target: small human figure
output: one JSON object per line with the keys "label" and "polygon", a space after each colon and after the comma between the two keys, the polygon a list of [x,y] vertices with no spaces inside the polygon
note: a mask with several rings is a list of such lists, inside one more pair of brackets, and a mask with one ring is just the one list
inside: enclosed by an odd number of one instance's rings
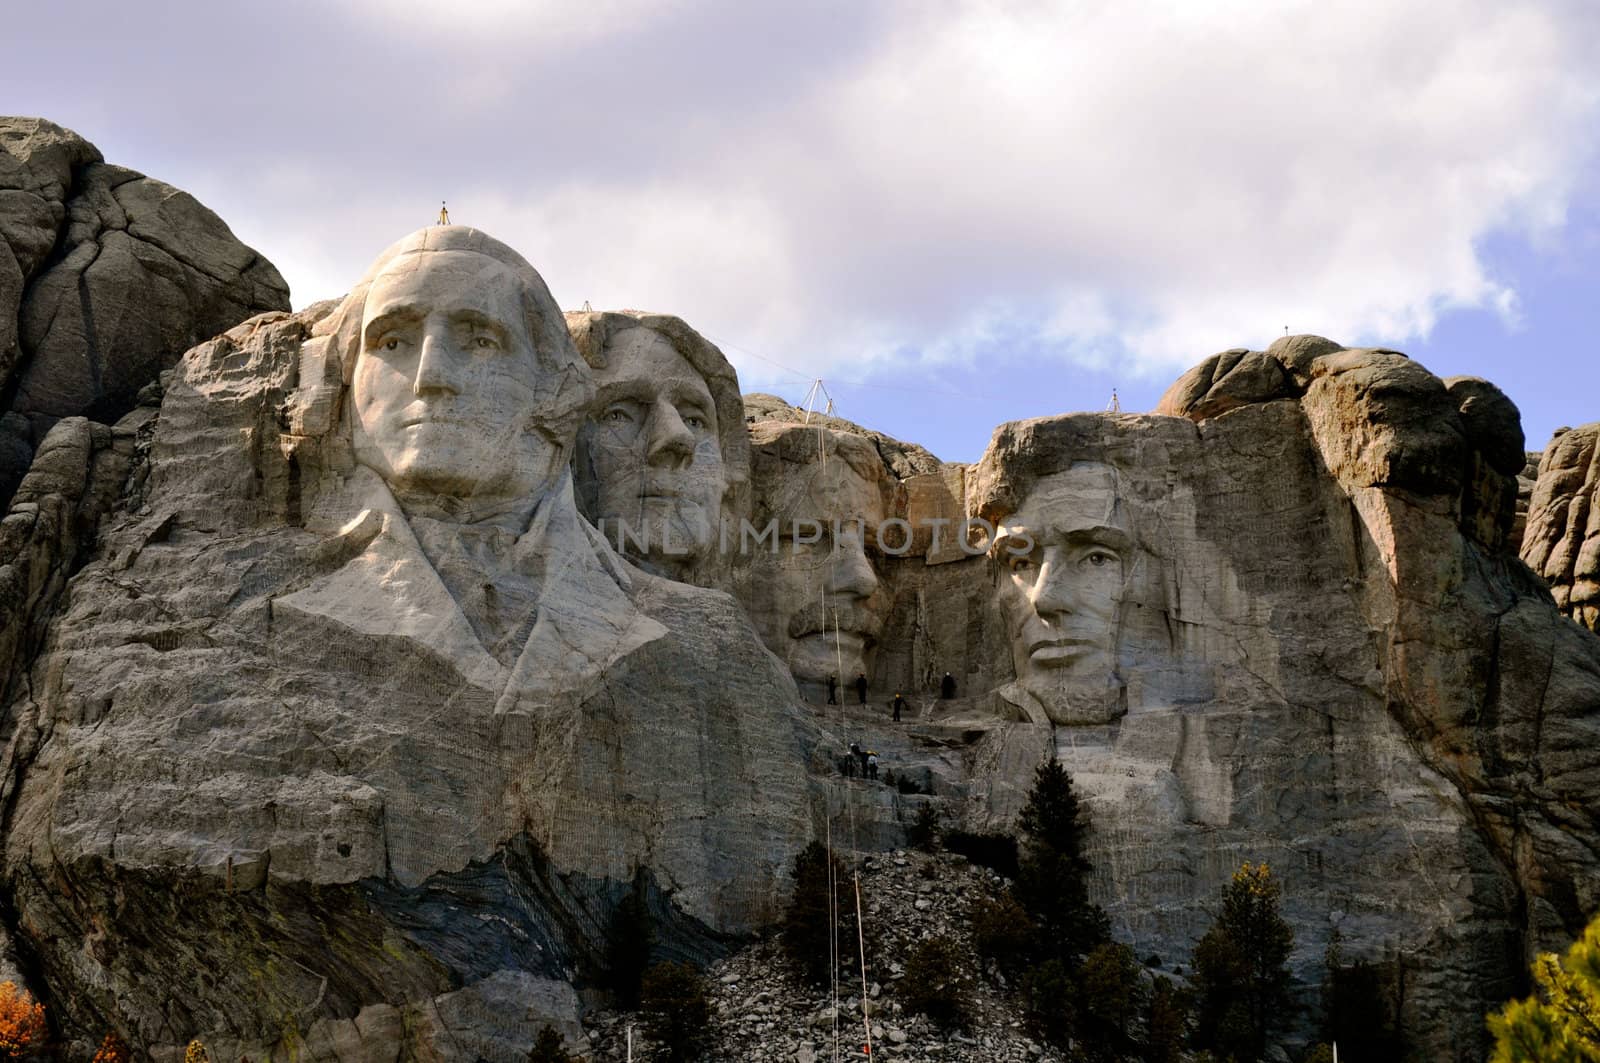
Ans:
{"label": "small human figure", "polygon": [[868,751],[864,750],[856,743],[852,743],[850,748],[853,754],[859,759],[860,765],[860,771],[863,778],[868,777],[869,759],[870,755]]}
{"label": "small human figure", "polygon": [[867,705],[868,682],[864,673],[859,673],[854,682],[860,705]]}
{"label": "small human figure", "polygon": [[878,777],[878,755],[874,752],[868,752],[866,759],[866,778],[876,781]]}
{"label": "small human figure", "polygon": [[892,710],[892,717],[895,722],[900,722],[902,710],[906,707],[907,703],[902,694],[897,692],[891,704]]}
{"label": "small human figure", "polygon": [[950,700],[954,698],[956,694],[956,682],[952,674],[948,671],[944,674],[941,684],[941,700]]}
{"label": "small human figure", "polygon": [[856,766],[858,759],[861,763],[863,775],[865,770],[865,757],[857,743],[852,742],[849,747],[849,753],[845,760],[847,777],[854,777],[856,773]]}
{"label": "small human figure", "polygon": [[838,682],[836,676],[830,674],[827,678],[827,705],[834,705],[838,704],[837,697],[837,690]]}

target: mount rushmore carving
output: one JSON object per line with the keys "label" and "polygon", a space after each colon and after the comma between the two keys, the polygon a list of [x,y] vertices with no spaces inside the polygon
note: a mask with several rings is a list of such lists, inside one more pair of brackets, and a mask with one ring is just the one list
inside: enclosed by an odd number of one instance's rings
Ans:
{"label": "mount rushmore carving", "polygon": [[[718,349],[677,318],[634,311],[562,314],[534,268],[501,242],[468,227],[431,227],[387,248],[341,302],[256,316],[195,347],[114,427],[66,417],[50,428],[1,528],[7,577],[3,917],[16,962],[70,1034],[89,1039],[111,1024],[158,1058],[200,1034],[217,1050],[319,1059],[507,1058],[524,1053],[543,1020],[578,1031],[592,958],[619,899],[642,887],[660,924],[659,954],[705,960],[776,917],[793,855],[848,810],[868,844],[896,845],[917,803],[839,776],[834,759],[858,738],[929,781],[936,805],[972,829],[1009,829],[1034,765],[1061,756],[1091,806],[1097,897],[1138,952],[1181,956],[1209,919],[1207,900],[1243,859],[1268,859],[1284,876],[1301,985],[1315,985],[1328,936],[1406,979],[1406,1024],[1436,1058],[1477,1058],[1483,1006],[1510,994],[1527,950],[1557,942],[1599,904],[1600,642],[1564,617],[1513,551],[1515,408],[1491,384],[1441,381],[1401,355],[1305,337],[1211,357],[1176,383],[1155,415],[1077,414],[1001,425],[978,464],[946,466],[917,448],[740,392]],[[912,718],[821,705],[824,683],[856,676],[913,698]],[[933,699],[943,671],[959,677],[961,698]]]}

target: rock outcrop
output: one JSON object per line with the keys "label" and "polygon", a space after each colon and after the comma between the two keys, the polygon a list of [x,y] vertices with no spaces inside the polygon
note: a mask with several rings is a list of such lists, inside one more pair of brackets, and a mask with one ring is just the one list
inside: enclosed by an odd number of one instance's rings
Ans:
{"label": "rock outcrop", "polygon": [[0,117],[0,394],[10,415],[0,421],[0,500],[10,496],[33,450],[57,418],[83,416],[109,424],[133,409],[138,392],[192,346],[262,311],[289,309],[289,289],[273,266],[235,238],[221,219],[185,192],[126,168],[105,163],[98,149],[77,135],[42,119]]}
{"label": "rock outcrop", "polygon": [[1600,436],[1600,422],[1558,430],[1539,460],[1535,481],[1528,503],[1526,525],[1521,544],[1521,558],[1548,583],[1557,604],[1566,615],[1591,631],[1600,630],[1600,508],[1595,505],[1600,486],[1600,457],[1595,449]]}
{"label": "rock outcrop", "polygon": [[[304,1052],[311,1058],[499,1058],[525,1051],[543,1020],[577,1028],[577,985],[592,984],[614,908],[631,889],[644,888],[662,954],[704,961],[776,916],[784,867],[812,832],[804,731],[793,685],[730,597],[628,570],[575,515],[564,473],[520,550],[543,561],[536,622],[518,654],[487,655],[414,544],[438,533],[433,517],[401,513],[371,470],[351,462],[350,427],[321,388],[339,377],[339,312],[326,303],[301,314],[260,316],[193,350],[171,374],[136,474],[18,679],[7,717],[5,879],[21,959],[65,1033],[91,1041],[113,1025],[152,1058],[174,1057],[197,1032],[226,1055]],[[123,432],[102,440],[82,422],[65,421],[51,438],[56,480],[33,482],[4,527],[19,529],[41,499],[59,523],[75,499],[102,498],[101,478],[84,476],[96,453],[123,454]],[[39,583],[53,578],[48,551],[32,545]],[[556,314],[546,340],[571,346]]]}
{"label": "rock outcrop", "polygon": [[[14,963],[80,1048],[115,1027],[149,1058],[173,1060],[196,1034],[223,1055],[349,1061],[519,1059],[547,1020],[578,1041],[595,1003],[609,926],[624,896],[642,894],[655,926],[654,957],[714,961],[777,916],[792,855],[816,835],[856,850],[895,849],[919,808],[975,829],[1010,830],[1039,760],[1060,756],[1088,801],[1096,896],[1137,954],[1183,964],[1239,862],[1267,860],[1283,883],[1298,993],[1311,1000],[1335,929],[1346,955],[1382,966],[1415,1047],[1429,1059],[1482,1059],[1484,1011],[1513,993],[1530,952],[1562,942],[1600,905],[1600,640],[1557,610],[1588,619],[1595,432],[1566,432],[1544,457],[1520,545],[1557,597],[1517,557],[1518,483],[1526,464],[1516,407],[1487,381],[1438,378],[1400,354],[1301,336],[1209,358],[1176,382],[1154,415],[1072,414],[1001,425],[976,466],[946,465],[921,448],[757,394],[743,399],[744,428],[730,432],[736,382],[677,319],[614,320],[580,355],[539,275],[511,249],[469,228],[428,228],[390,247],[343,302],[257,316],[190,349],[155,389],[48,384],[51,342],[105,367],[98,339],[27,324],[35,295],[104,292],[86,261],[72,286],[48,280],[91,243],[111,249],[149,222],[134,181],[112,178],[70,134],[39,125],[19,140],[52,239],[0,213],[24,291],[14,393],[33,405],[5,422],[33,463],[0,527],[0,652],[8,668],[0,784],[2,966]],[[691,583],[721,565],[633,567],[580,514],[570,468],[582,432],[613,449],[583,470],[628,469],[634,498],[691,499],[790,522],[773,565],[732,564],[735,596]],[[662,428],[680,479],[651,481],[654,444],[601,437],[595,395],[630,398]],[[200,260],[233,262],[213,293],[232,314],[272,287],[258,261],[167,250],[164,284]],[[821,705],[830,662],[869,673],[869,704]],[[940,1050],[970,1059],[1029,1054],[1027,1042],[998,1029]],[[878,753],[884,782],[846,777],[850,744]],[[160,363],[175,335],[160,313],[137,327]],[[914,897],[908,873],[888,872],[876,912]],[[640,389],[633,358],[688,390]],[[855,517],[876,525],[857,539],[830,527]],[[99,295],[56,320],[98,319]],[[969,881],[934,869],[947,900]],[[896,692],[910,703],[897,723],[884,703]]]}

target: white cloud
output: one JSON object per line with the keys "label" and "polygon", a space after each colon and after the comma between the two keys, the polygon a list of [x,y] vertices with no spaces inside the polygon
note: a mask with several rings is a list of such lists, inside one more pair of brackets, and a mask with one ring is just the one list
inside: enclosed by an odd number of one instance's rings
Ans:
{"label": "white cloud", "polygon": [[[363,0],[369,21],[398,33],[457,33],[470,47],[441,49],[439,79],[480,104],[459,119],[460,135],[498,140],[441,147],[481,162],[452,194],[452,212],[524,250],[565,305],[636,306],[679,313],[712,336],[810,373],[856,376],[916,352],[921,364],[1014,350],[1102,366],[1118,360],[1161,376],[1221,347],[1268,342],[1286,326],[1346,340],[1400,343],[1425,334],[1445,309],[1483,306],[1513,319],[1518,295],[1486,265],[1479,248],[1488,234],[1557,232],[1594,149],[1600,84],[1594,19],[1556,0],[1351,0],[1329,3],[984,0],[875,7],[872,19],[728,16],[735,28],[718,38],[716,0],[670,7],[616,2],[604,11],[495,2],[441,22],[443,7],[411,0]],[[262,247],[289,275],[300,303],[347,285],[443,180],[430,171],[427,190],[374,183],[312,233],[285,218]],[[259,178],[265,220],[296,182],[282,173]],[[730,351],[753,380],[774,371]]]}

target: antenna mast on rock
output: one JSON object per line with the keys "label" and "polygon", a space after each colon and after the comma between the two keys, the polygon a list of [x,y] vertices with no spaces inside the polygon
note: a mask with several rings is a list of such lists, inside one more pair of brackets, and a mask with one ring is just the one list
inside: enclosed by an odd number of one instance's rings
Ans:
{"label": "antenna mast on rock", "polygon": [[447,226],[451,224],[447,207],[445,201],[441,200],[441,206],[436,224],[443,226]]}
{"label": "antenna mast on rock", "polygon": [[1123,412],[1122,411],[1117,391],[1114,387],[1113,389],[1110,400],[1106,408],[1106,412],[1119,413]]}

